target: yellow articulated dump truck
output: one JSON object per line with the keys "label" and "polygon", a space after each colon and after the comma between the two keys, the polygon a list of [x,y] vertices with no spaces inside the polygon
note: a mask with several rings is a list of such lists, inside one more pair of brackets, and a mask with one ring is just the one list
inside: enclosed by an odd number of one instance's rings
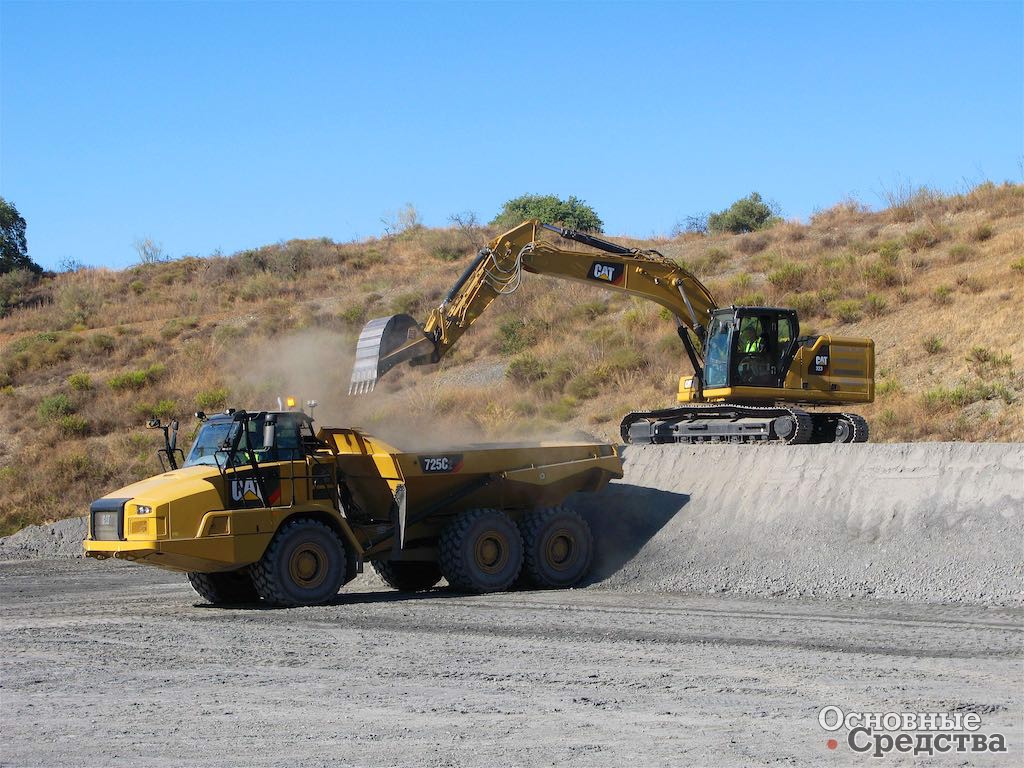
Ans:
{"label": "yellow articulated dump truck", "polygon": [[91,503],[85,555],[99,559],[116,558],[184,572],[199,595],[214,604],[265,602],[286,607],[327,602],[369,562],[388,585],[403,591],[428,590],[445,578],[454,589],[473,592],[501,591],[516,583],[543,588],[570,588],[587,574],[593,555],[593,537],[585,520],[561,503],[575,491],[600,491],[611,479],[623,477],[616,446],[592,443],[480,445],[452,449],[403,452],[355,428],[315,428],[311,417],[301,411],[229,411],[215,415],[195,414],[202,421],[187,457],[176,446],[178,422],[148,424],[164,431],[164,447],[159,451],[165,472],[113,492]]}

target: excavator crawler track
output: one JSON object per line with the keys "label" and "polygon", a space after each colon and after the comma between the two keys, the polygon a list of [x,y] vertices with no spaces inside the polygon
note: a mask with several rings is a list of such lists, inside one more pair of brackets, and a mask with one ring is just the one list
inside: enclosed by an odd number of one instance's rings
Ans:
{"label": "excavator crawler track", "polygon": [[620,435],[626,443],[753,443],[771,442],[785,444],[803,444],[843,442],[866,442],[868,437],[867,421],[855,414],[825,413],[809,413],[800,409],[776,406],[714,405],[693,405],[627,414],[620,426]]}

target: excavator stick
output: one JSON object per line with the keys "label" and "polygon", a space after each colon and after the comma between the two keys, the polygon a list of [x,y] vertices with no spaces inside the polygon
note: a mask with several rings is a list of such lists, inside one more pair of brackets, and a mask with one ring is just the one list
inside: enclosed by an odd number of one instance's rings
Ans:
{"label": "excavator stick", "polygon": [[373,390],[378,378],[396,365],[406,361],[437,362],[436,344],[422,329],[415,319],[405,313],[372,319],[365,324],[357,341],[356,356],[350,382],[349,395],[367,394]]}

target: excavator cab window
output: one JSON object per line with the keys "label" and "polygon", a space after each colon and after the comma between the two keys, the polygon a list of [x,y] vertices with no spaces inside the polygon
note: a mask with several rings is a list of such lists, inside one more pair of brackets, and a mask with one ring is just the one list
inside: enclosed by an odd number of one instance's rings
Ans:
{"label": "excavator cab window", "polygon": [[733,325],[731,316],[715,316],[712,320],[709,328],[705,350],[704,388],[728,387],[729,380],[730,339]]}

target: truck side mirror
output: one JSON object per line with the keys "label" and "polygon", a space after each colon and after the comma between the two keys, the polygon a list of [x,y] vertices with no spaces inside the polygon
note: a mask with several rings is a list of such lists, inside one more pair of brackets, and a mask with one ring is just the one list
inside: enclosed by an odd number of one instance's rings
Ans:
{"label": "truck side mirror", "polygon": [[265,449],[271,448],[275,445],[276,437],[276,419],[267,418],[264,425],[263,436],[263,445]]}
{"label": "truck side mirror", "polygon": [[169,434],[168,445],[169,449],[173,452],[176,448],[176,444],[179,426],[179,421],[175,419],[169,423],[170,435]]}

